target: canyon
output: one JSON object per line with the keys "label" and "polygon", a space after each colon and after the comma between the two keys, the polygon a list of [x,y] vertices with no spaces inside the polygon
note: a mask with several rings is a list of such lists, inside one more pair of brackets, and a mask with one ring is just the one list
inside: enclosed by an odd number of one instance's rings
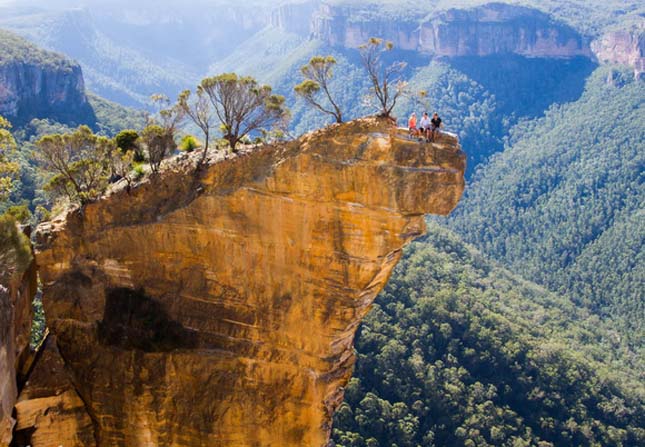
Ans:
{"label": "canyon", "polygon": [[290,142],[242,150],[238,155],[214,153],[204,166],[195,171],[195,157],[184,155],[167,162],[160,176],[151,175],[130,190],[118,186],[103,199],[66,213],[36,229],[36,257],[43,288],[43,302],[50,333],[18,400],[16,440],[35,447],[52,445],[79,446],[223,445],[232,446],[325,446],[330,438],[332,414],[340,403],[355,360],[353,339],[358,326],[387,280],[407,243],[425,232],[425,213],[447,215],[457,205],[464,188],[465,157],[455,136],[446,133],[433,145],[410,140],[387,120],[368,118],[340,125],[333,125]]}

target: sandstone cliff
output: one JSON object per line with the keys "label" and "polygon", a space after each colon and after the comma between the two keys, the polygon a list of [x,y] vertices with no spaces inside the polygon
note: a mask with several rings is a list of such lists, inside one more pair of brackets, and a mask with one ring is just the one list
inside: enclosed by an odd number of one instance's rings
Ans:
{"label": "sandstone cliff", "polygon": [[0,30],[0,113],[15,124],[23,124],[34,118],[49,118],[65,124],[95,124],[96,118],[86,96],[83,78],[80,66],[58,54],[39,49],[14,34]]}
{"label": "sandstone cliff", "polygon": [[350,7],[338,7],[332,4],[323,4],[312,20],[312,34],[330,45],[355,48],[364,43],[372,36],[378,36],[392,41],[398,49],[419,51],[434,56],[485,56],[499,54],[517,54],[530,57],[566,58],[591,55],[588,42],[572,28],[535,9],[499,3],[492,3],[470,9],[453,9],[428,16],[396,20],[367,16],[365,20],[356,19]]}
{"label": "sandstone cliff", "polygon": [[32,302],[37,290],[37,274],[36,265],[33,260],[25,271],[15,274],[6,287],[0,284],[0,446],[8,445],[12,437],[12,430],[15,422],[12,416],[13,409],[18,393],[17,377],[24,372],[25,358],[28,352],[33,314],[32,309]]}
{"label": "sandstone cliff", "polygon": [[354,361],[353,336],[377,293],[383,288],[406,243],[425,232],[424,213],[448,214],[458,202],[464,188],[464,157],[455,138],[447,135],[436,145],[422,145],[397,136],[394,127],[383,121],[368,119],[330,127],[295,141],[209,161],[196,179],[189,159],[171,162],[161,176],[148,178],[129,193],[121,190],[38,229],[37,257],[43,284],[45,313],[53,335],[28,382],[17,409],[20,433],[30,445],[172,446],[322,446],[328,443],[332,414],[341,401]]}
{"label": "sandstone cliff", "polygon": [[286,3],[282,4],[272,10],[270,16],[270,25],[274,27],[282,29],[286,31],[301,35],[306,37],[311,33],[312,27],[311,21],[314,15],[320,6],[320,0],[307,0],[302,2]]}
{"label": "sandstone cliff", "polygon": [[596,56],[601,62],[627,65],[633,68],[635,76],[639,80],[645,72],[645,21],[639,27],[631,30],[623,30],[608,32],[599,39],[593,42],[592,48]]}

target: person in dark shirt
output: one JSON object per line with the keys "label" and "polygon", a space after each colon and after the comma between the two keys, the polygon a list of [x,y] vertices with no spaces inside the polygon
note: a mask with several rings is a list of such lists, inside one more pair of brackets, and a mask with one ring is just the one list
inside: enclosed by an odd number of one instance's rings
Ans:
{"label": "person in dark shirt", "polygon": [[440,131],[439,129],[443,126],[442,121],[437,112],[435,112],[432,119],[431,120],[431,141],[435,141],[435,135],[438,135]]}

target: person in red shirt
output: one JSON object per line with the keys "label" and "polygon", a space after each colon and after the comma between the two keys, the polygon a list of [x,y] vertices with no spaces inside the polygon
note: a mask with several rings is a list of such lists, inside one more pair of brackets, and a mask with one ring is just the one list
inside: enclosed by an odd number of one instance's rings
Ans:
{"label": "person in red shirt", "polygon": [[408,122],[409,134],[412,137],[417,137],[419,136],[419,132],[417,128],[417,122],[416,113],[413,112],[409,118]]}

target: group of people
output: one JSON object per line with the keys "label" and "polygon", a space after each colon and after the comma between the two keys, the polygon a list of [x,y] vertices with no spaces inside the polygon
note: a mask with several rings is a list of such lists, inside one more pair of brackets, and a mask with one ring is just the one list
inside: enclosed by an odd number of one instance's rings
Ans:
{"label": "group of people", "polygon": [[434,141],[436,136],[439,134],[439,129],[443,126],[442,121],[437,112],[434,113],[431,119],[426,111],[424,113],[417,128],[417,119],[416,114],[414,111],[408,120],[409,136],[424,139],[428,142]]}

